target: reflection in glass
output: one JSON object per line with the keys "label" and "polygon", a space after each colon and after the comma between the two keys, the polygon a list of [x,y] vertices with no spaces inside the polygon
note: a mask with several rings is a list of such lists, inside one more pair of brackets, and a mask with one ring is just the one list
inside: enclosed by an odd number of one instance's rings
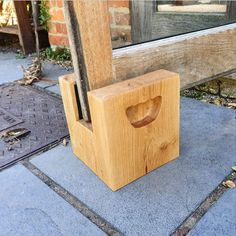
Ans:
{"label": "reflection in glass", "polygon": [[[217,0],[174,0],[170,1],[134,0],[130,1],[128,4],[118,8],[109,9],[113,14],[114,19],[111,25],[113,48],[117,47],[163,38],[210,28],[230,23],[236,22],[236,1]],[[114,31],[114,28],[119,29]]]}

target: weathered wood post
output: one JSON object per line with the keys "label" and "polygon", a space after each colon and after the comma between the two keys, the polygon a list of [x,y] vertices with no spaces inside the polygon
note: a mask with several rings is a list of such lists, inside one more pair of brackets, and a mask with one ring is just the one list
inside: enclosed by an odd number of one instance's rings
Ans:
{"label": "weathered wood post", "polygon": [[226,1],[228,2],[227,5],[227,10],[228,18],[231,20],[235,19],[236,15],[236,1],[234,0],[230,0],[232,1]]}
{"label": "weathered wood post", "polygon": [[28,15],[27,8],[27,2],[25,1],[19,1],[15,0],[14,3],[15,10],[17,17],[19,33],[19,37],[23,50],[23,52],[27,54],[35,51],[35,43],[34,36],[30,20]]}
{"label": "weathered wood post", "polygon": [[138,43],[148,41],[152,39],[152,24],[154,8],[156,5],[154,1],[152,0],[133,0],[130,2],[131,6],[131,22],[132,42],[134,43]]}

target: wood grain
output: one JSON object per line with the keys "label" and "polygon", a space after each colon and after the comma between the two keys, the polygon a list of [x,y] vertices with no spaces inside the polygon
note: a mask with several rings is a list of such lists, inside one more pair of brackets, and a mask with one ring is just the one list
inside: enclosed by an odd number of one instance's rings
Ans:
{"label": "wood grain", "polygon": [[151,39],[152,37],[152,29],[153,11],[154,5],[152,0],[132,0],[131,3],[131,22],[132,38],[132,42],[135,43],[147,41]]}
{"label": "wood grain", "polygon": [[114,50],[113,53],[113,63],[115,71],[114,82],[117,81],[124,80],[150,72],[160,69],[170,70],[180,74],[182,88],[189,87],[202,81],[218,75],[230,72],[236,69],[236,23],[219,27],[169,38],[142,44]]}
{"label": "wood grain", "polygon": [[0,27],[0,33],[5,33],[9,34],[18,35],[19,34],[19,30],[17,26],[15,25],[11,26],[4,26]]}
{"label": "wood grain", "polygon": [[111,83],[112,79],[112,48],[110,35],[109,18],[108,8],[107,1],[88,0],[82,0],[78,1],[74,1],[74,6],[78,24],[81,45],[84,63],[84,70],[86,70],[87,79],[89,84],[89,89],[92,90],[98,88],[103,87]]}
{"label": "wood grain", "polygon": [[73,2],[65,0],[66,1],[63,1],[65,20],[67,27],[68,36],[71,54],[77,87],[78,95],[80,102],[80,107],[82,115],[84,120],[89,122],[90,120],[90,114],[88,102],[87,93],[89,90],[89,84],[88,80],[86,67],[83,52],[80,34],[78,24],[78,20],[76,16]]}
{"label": "wood grain", "polygon": [[114,191],[120,188],[160,166],[178,157],[179,151],[179,75],[163,70],[155,72],[98,89],[88,92],[92,123],[92,128],[87,126],[80,118],[76,108],[76,102],[73,76],[65,76],[60,78],[60,85],[74,153],[88,166]]}
{"label": "wood grain", "polygon": [[227,11],[228,17],[230,20],[234,20],[235,22],[236,18],[236,1],[234,0],[230,0],[232,1],[228,1],[227,7]]}
{"label": "wood grain", "polygon": [[96,166],[96,158],[94,144],[93,139],[93,135],[91,123],[85,122],[79,115],[78,108],[75,91],[75,85],[76,87],[75,78],[75,74],[69,74],[71,75],[61,76],[59,79],[60,88],[63,100],[63,103],[67,121],[69,131],[73,150],[74,153],[84,161],[86,165],[87,165],[95,172],[97,171]]}
{"label": "wood grain", "polygon": [[19,31],[19,35],[20,43],[23,49],[23,52],[27,54],[30,53],[35,52],[35,40],[32,27],[31,24],[27,10],[27,2],[25,1],[14,1],[15,12],[16,12],[18,24]]}

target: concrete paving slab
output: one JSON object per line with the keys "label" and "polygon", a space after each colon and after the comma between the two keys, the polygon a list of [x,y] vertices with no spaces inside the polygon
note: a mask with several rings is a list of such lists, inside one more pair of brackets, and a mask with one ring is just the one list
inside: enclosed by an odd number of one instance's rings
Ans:
{"label": "concrete paving slab", "polygon": [[[40,81],[35,83],[35,85],[42,88],[53,87],[56,85],[54,84],[58,84],[58,78],[59,76],[67,74],[72,73],[72,70],[69,70],[69,71],[62,68],[58,65],[53,64],[48,62],[43,62],[43,64],[42,68],[44,77],[43,80]],[[58,94],[58,91],[57,92]]]}
{"label": "concrete paving slab", "polygon": [[45,80],[41,80],[37,82],[36,82],[33,84],[40,88],[44,89],[48,87],[53,86],[59,82],[55,81],[48,81],[46,80],[47,78]]}
{"label": "concrete paving slab", "polygon": [[[21,66],[22,64],[26,69],[32,61],[32,57],[28,57],[23,59],[16,58],[17,54],[12,52],[8,52],[10,53],[0,53],[0,84],[17,80],[22,79],[23,75],[23,74]],[[42,65],[42,69],[44,77],[44,78],[45,79],[34,84],[38,86],[39,87],[44,88],[48,87],[53,86],[58,83],[58,78],[59,76],[67,74],[72,73],[72,70],[67,70],[62,68],[58,65],[53,64],[45,61]]]}
{"label": "concrete paving slab", "polygon": [[116,192],[113,192],[101,181],[80,161],[76,159],[72,152],[70,147],[59,146],[31,160],[31,162],[53,179],[76,196],[93,210],[103,217],[126,235],[169,235],[208,195],[223,179],[231,171],[231,166],[235,164],[235,156],[236,150],[235,141],[236,127],[235,112],[229,109],[203,103],[192,99],[182,98],[181,105],[181,154],[180,158],[154,171]]}
{"label": "concrete paving slab", "polygon": [[232,236],[236,235],[236,189],[231,189],[233,190],[228,190],[218,201],[203,217],[198,223],[194,229],[187,235],[189,236],[205,236],[203,235],[211,236],[215,235],[220,236]]}
{"label": "concrete paving slab", "polygon": [[10,235],[19,236],[23,235],[28,236],[51,235],[49,236],[70,235],[89,235],[106,235],[87,219],[54,192],[46,185],[21,165],[17,165],[0,173],[0,184],[1,188],[0,195],[0,236]]}
{"label": "concrete paving slab", "polygon": [[59,84],[55,84],[57,85],[51,86],[46,88],[46,90],[56,94],[57,95],[61,95],[61,93],[60,89]]}
{"label": "concrete paving slab", "polygon": [[25,68],[26,67],[31,63],[31,58],[19,59],[16,58],[16,54],[14,53],[0,53],[0,84],[6,83],[7,82],[11,82],[17,80],[22,79],[23,75],[22,69],[21,66],[22,64]]}
{"label": "concrete paving slab", "polygon": [[43,62],[42,66],[43,74],[47,77],[51,79],[49,80],[53,80],[58,82],[58,78],[59,76],[72,73],[72,70],[68,70],[64,69],[58,65],[50,63],[51,62],[44,61],[46,62]]}

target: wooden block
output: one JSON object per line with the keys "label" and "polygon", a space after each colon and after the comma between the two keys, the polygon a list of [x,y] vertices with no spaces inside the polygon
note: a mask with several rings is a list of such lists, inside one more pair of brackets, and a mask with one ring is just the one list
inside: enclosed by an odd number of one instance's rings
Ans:
{"label": "wooden block", "polygon": [[74,153],[102,179],[112,190],[116,190],[120,188],[160,166],[178,157],[179,153],[179,93],[180,87],[178,74],[163,70],[159,70],[139,77],[91,91],[88,94],[92,125],[88,125],[80,119],[78,114],[74,88],[75,84],[73,76],[65,76],[60,78],[60,83],[62,95],[72,142],[73,149]]}

